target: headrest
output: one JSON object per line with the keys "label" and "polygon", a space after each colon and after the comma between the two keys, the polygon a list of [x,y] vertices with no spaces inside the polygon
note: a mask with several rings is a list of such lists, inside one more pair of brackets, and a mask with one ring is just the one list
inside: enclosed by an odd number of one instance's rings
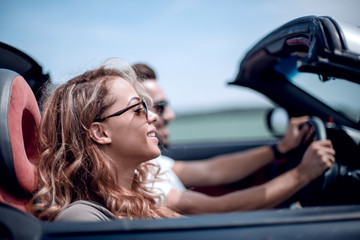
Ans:
{"label": "headrest", "polygon": [[36,189],[37,181],[37,170],[36,168],[38,153],[36,146],[38,131],[40,123],[40,113],[38,105],[32,90],[23,78],[15,72],[5,69],[0,69],[0,187],[8,193],[17,198],[24,198]]}

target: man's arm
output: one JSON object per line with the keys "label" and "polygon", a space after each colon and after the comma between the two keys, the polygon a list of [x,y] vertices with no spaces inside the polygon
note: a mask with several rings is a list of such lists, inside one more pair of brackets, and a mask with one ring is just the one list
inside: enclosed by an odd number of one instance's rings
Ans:
{"label": "man's arm", "polygon": [[301,177],[297,170],[292,170],[275,179],[259,186],[233,192],[225,195],[213,197],[199,192],[188,190],[183,191],[176,189],[172,189],[166,199],[166,206],[184,215],[191,214],[216,213],[222,212],[243,211],[263,209],[274,207],[291,196],[308,183],[307,179]]}
{"label": "man's arm", "polygon": [[175,162],[172,168],[175,173],[186,187],[209,186],[234,182],[248,176],[261,167],[271,162],[274,157],[271,147],[267,146],[263,146],[258,148],[224,155],[216,156],[216,157],[204,160],[190,161],[175,161]]}
{"label": "man's arm", "polygon": [[[187,187],[205,186],[212,185],[225,184],[237,181],[251,174],[260,168],[271,162],[274,158],[273,150],[268,146],[264,146],[245,151],[222,155],[217,156],[209,159],[193,161],[176,161],[172,168],[172,169],[183,183]],[[283,139],[277,143],[277,147],[281,153],[285,153],[298,146],[309,129],[306,127],[299,129],[299,126],[308,120],[308,117],[292,118],[290,124]]]}
{"label": "man's arm", "polygon": [[266,183],[265,184],[217,197],[208,196],[204,194],[188,190],[184,191],[172,189],[166,198],[165,205],[183,214],[193,214],[223,212],[240,211],[271,208],[275,206],[287,199],[311,181],[317,177],[330,167],[335,160],[334,157],[335,152],[330,141],[326,140],[312,143],[304,155],[302,162],[295,168]]}

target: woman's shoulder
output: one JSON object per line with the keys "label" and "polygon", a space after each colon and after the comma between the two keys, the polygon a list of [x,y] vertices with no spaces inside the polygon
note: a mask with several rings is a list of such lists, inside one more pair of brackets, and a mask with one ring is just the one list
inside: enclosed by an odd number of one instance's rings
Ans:
{"label": "woman's shoulder", "polygon": [[109,221],[115,219],[115,217],[108,209],[101,205],[97,203],[90,201],[83,200],[79,200],[72,203],[62,211],[56,216],[55,221]]}

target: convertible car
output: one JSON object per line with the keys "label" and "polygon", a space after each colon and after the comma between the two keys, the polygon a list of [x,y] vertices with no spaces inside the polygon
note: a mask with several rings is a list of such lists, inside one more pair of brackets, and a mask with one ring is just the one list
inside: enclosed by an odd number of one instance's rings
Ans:
{"label": "convertible car", "polygon": [[[274,136],[273,142],[283,133],[277,120],[279,115],[289,117],[307,115],[311,116],[309,124],[313,125],[317,139],[327,138],[332,139],[336,152],[336,164],[317,179],[275,209],[245,212],[191,216],[178,219],[146,220],[126,220],[92,223],[43,222],[28,214],[25,206],[30,193],[36,189],[36,175],[33,145],[40,118],[40,113],[36,103],[40,88],[49,77],[34,60],[25,54],[5,44],[0,44],[0,142],[0,239],[221,239],[360,239],[360,105],[360,31],[359,27],[340,22],[330,17],[306,16],[289,22],[270,33],[251,48],[242,60],[237,77],[230,84],[251,88],[263,94],[271,100],[278,108],[272,109],[264,119]],[[173,145],[164,153],[176,159],[188,160],[205,158],[219,154],[241,150],[272,143],[267,140]],[[267,180],[295,166],[307,145],[288,154],[285,159],[280,159],[251,176],[230,186],[217,186],[216,193],[252,186],[259,183],[259,179]],[[302,208],[292,208],[294,201]],[[206,192],[210,189],[199,189]]]}

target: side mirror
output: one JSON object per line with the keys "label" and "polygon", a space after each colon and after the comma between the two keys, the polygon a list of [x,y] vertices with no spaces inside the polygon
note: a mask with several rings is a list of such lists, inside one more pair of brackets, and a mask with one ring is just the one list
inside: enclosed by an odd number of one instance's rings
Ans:
{"label": "side mirror", "polygon": [[267,113],[266,117],[266,119],[268,129],[273,136],[279,138],[283,136],[286,131],[287,128],[289,123],[289,116],[287,112],[284,108],[277,108],[272,109]]}

